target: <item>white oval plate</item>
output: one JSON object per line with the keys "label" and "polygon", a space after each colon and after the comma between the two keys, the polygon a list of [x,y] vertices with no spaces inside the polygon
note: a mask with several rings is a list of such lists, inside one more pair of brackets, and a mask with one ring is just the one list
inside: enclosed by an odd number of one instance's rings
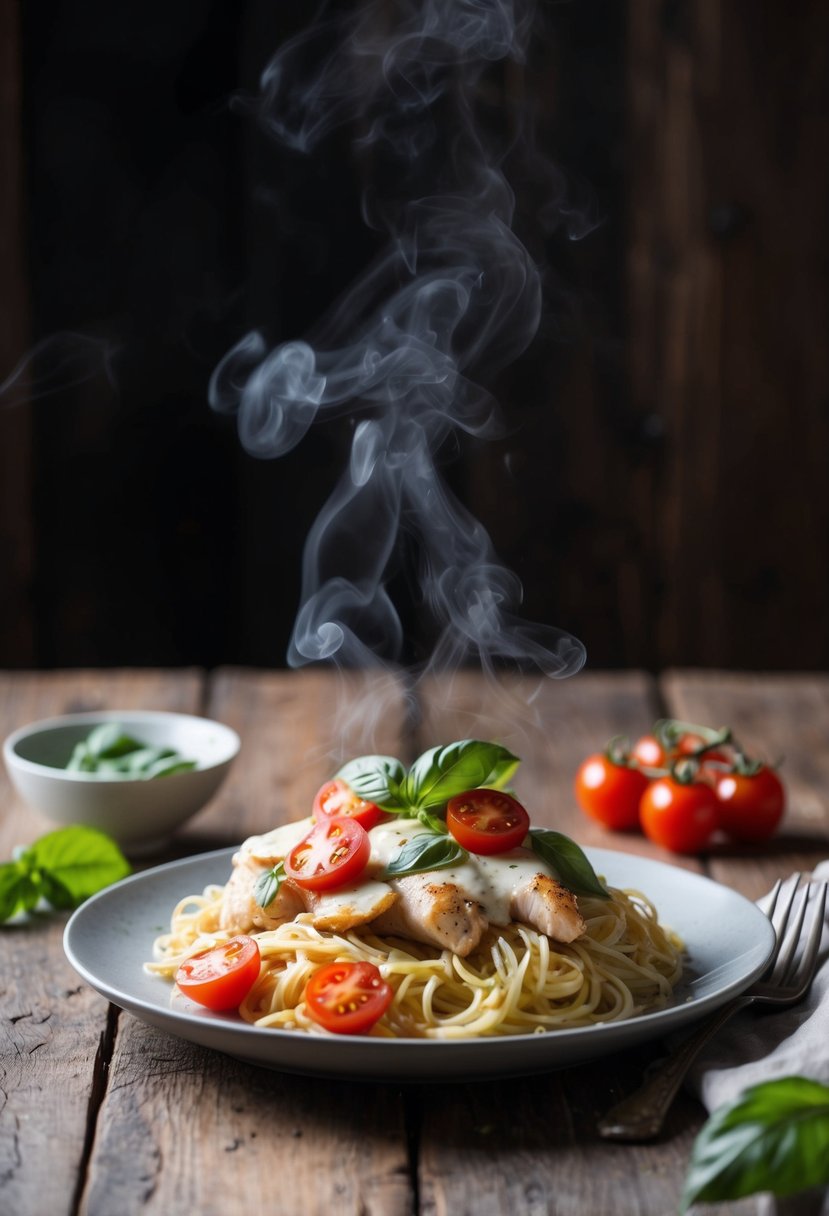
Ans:
{"label": "white oval plate", "polygon": [[594,867],[612,886],[640,889],[656,904],[661,922],[680,933],[689,954],[688,977],[676,988],[671,1006],[630,1020],[533,1035],[456,1041],[396,1040],[260,1029],[244,1022],[235,1015],[218,1015],[180,999],[171,1006],[171,983],[143,971],[143,964],[152,958],[153,938],[168,929],[171,911],[182,896],[201,892],[207,884],[227,881],[234,849],[224,849],[163,865],[131,877],[91,898],[72,915],[65,929],[64,948],[71,966],[101,995],[148,1024],[198,1044],[256,1064],[286,1072],[378,1080],[439,1081],[532,1073],[570,1066],[673,1031],[714,1009],[745,989],[761,973],[774,945],[774,932],[765,914],[740,894],[694,873],[636,856],[595,849],[587,852]]}

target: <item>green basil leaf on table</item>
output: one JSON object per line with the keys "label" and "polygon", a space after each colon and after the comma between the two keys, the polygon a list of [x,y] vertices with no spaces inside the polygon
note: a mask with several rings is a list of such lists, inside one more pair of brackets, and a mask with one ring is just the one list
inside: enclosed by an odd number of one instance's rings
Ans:
{"label": "green basil leaf on table", "polygon": [[582,850],[572,839],[561,833],[545,829],[534,829],[530,828],[530,843],[533,850],[549,867],[564,886],[576,893],[605,899],[609,898],[609,894],[595,873],[591,864]]}
{"label": "green basil leaf on table", "polygon": [[443,835],[437,836],[430,833],[420,833],[410,839],[406,843],[387,865],[382,878],[392,878],[446,868],[450,866],[463,863],[468,857],[466,851],[449,836]]}
{"label": "green basil leaf on table", "polygon": [[261,908],[266,909],[276,897],[285,878],[283,862],[280,861],[259,876],[254,884],[253,895],[256,902]]}
{"label": "green basil leaf on table", "polygon": [[0,924],[17,914],[35,910],[43,898],[55,909],[75,907],[93,894],[129,874],[131,868],[115,841],[96,829],[82,825],[71,825],[46,834],[20,853],[12,862],[0,864]]}
{"label": "green basil leaf on table", "polygon": [[719,1108],[712,1114],[695,1141],[682,1198],[682,1212],[694,1203],[736,1199],[766,1190],[782,1196],[829,1184],[829,1087],[804,1077],[790,1076],[759,1084],[745,1091],[734,1101]]}
{"label": "green basil leaf on table", "polygon": [[404,796],[412,807],[427,809],[444,805],[451,797],[469,790],[486,786],[487,781],[507,782],[520,761],[499,744],[477,740],[462,740],[446,746],[436,746],[418,758],[412,766],[405,781]]}
{"label": "green basil leaf on table", "polygon": [[405,770],[401,762],[395,758],[381,755],[366,755],[351,760],[340,769],[336,776],[342,780],[364,801],[372,803],[389,812],[399,812],[408,809],[408,805],[401,797],[401,787],[405,779]]}
{"label": "green basil leaf on table", "polygon": [[17,862],[0,863],[0,922],[8,920],[19,912],[28,910],[34,907],[38,900],[38,891],[26,869]]}
{"label": "green basil leaf on table", "polygon": [[94,828],[81,825],[74,825],[52,831],[38,840],[21,855],[20,861],[32,871],[45,871],[53,882],[60,883],[75,904],[81,902],[99,890],[130,874],[130,867],[118,846],[110,837]]}

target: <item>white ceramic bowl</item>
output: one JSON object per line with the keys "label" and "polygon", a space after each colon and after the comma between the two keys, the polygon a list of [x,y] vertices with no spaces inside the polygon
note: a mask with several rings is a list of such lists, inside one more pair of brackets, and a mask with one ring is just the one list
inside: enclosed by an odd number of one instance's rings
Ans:
{"label": "white ceramic bowl", "polygon": [[[114,710],[71,714],[35,722],[13,732],[4,742],[3,755],[7,771],[18,793],[32,808],[58,824],[84,823],[109,833],[128,853],[152,852],[161,846],[183,822],[200,810],[216,794],[240,748],[239,736],[232,729],[218,722],[190,715],[157,711]],[[119,723],[129,735],[151,746],[168,746],[196,764],[195,769],[152,779],[65,770],[75,745],[103,723]]]}

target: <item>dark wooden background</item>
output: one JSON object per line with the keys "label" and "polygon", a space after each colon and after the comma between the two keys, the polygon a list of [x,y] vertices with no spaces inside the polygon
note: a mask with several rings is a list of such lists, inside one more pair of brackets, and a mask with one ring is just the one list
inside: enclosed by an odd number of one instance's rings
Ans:
{"label": "dark wooden background", "polygon": [[[547,312],[535,344],[494,386],[509,427],[506,440],[465,444],[445,468],[450,484],[490,531],[501,558],[524,582],[526,618],[565,627],[581,638],[595,667],[697,665],[742,668],[825,668],[829,659],[829,283],[829,7],[817,0],[788,5],[739,0],[574,0],[540,6],[545,20],[525,70],[487,77],[486,88],[537,99],[540,144],[567,177],[571,197],[600,224],[576,244],[560,230],[534,249],[547,268]],[[268,144],[234,96],[254,93],[260,69],[307,8],[252,0],[180,0],[175,4],[65,0],[0,1],[0,382],[25,352],[37,349],[27,374],[0,398],[0,666],[282,664],[298,600],[302,541],[343,460],[347,421],[319,428],[280,462],[257,462],[240,451],[232,421],[208,410],[205,384],[220,355],[250,326],[263,325],[273,340],[301,336],[374,251],[359,215],[361,172],[345,131],[311,164]],[[410,639],[425,629],[408,601],[401,606]]]}

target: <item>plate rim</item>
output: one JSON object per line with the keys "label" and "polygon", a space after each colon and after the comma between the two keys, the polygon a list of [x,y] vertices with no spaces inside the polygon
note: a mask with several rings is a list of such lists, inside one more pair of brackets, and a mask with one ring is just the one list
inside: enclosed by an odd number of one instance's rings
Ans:
{"label": "plate rim", "polygon": [[[456,1061],[461,1074],[466,1075],[471,1058],[483,1076],[545,1071],[568,1066],[556,1059],[556,1047],[573,1046],[575,1063],[581,1063],[651,1037],[659,1038],[708,1014],[745,990],[764,969],[774,945],[774,931],[766,914],[743,894],[698,872],[633,853],[587,846],[584,851],[600,872],[603,858],[632,861],[654,872],[681,875],[684,882],[716,889],[757,914],[756,923],[760,935],[765,925],[767,950],[761,952],[755,965],[710,993],[624,1020],[556,1030],[545,1034],[507,1035],[473,1039],[378,1038],[371,1036],[301,1035],[294,1031],[260,1028],[231,1016],[191,1012],[144,999],[87,966],[78,948],[78,936],[105,904],[122,902],[126,890],[189,870],[206,872],[212,867],[231,860],[238,844],[168,861],[133,874],[93,896],[73,912],[64,928],[63,945],[67,961],[87,984],[113,1004],[161,1030],[262,1067],[313,1075],[353,1075],[346,1063],[351,1056],[363,1062],[359,1068],[367,1076],[406,1080],[454,1079],[442,1070],[447,1056]],[[296,1049],[298,1043],[313,1044],[318,1061],[284,1061],[279,1050]],[[442,1076],[424,1076],[422,1063],[414,1073],[413,1062],[423,1059],[424,1051]],[[384,1063],[388,1058],[403,1062],[405,1069],[396,1076]],[[216,880],[204,876],[183,894]],[[378,1062],[365,1070],[365,1058]],[[163,924],[167,924],[172,905],[168,906]],[[523,1060],[536,1055],[535,1064]],[[335,1053],[333,1072],[329,1057]],[[148,942],[147,959],[151,958],[151,946]],[[671,925],[681,936],[683,928]],[[273,1051],[261,1050],[272,1044]]]}

